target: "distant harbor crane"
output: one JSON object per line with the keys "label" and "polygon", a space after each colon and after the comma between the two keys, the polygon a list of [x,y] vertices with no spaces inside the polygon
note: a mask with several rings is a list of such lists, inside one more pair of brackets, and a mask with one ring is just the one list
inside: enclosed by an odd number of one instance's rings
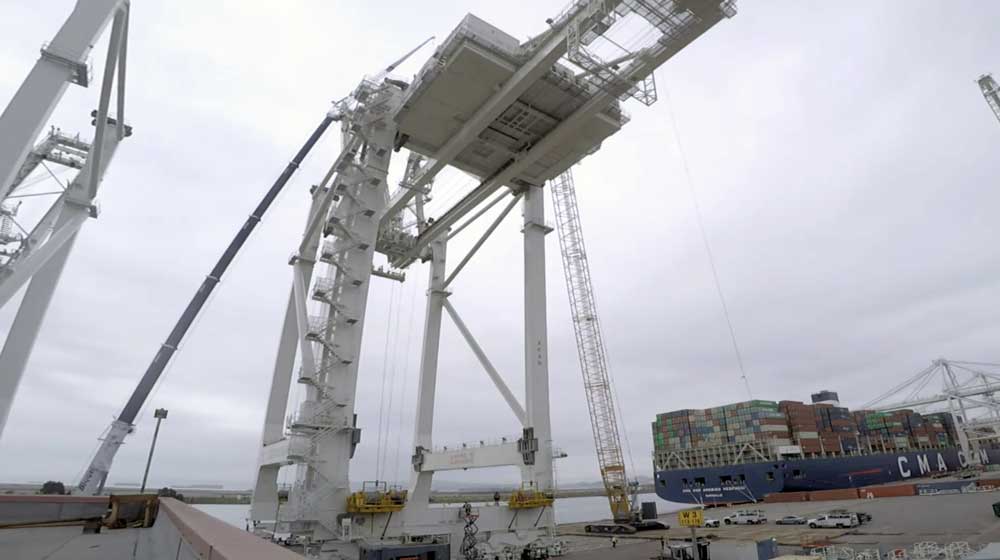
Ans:
{"label": "distant harbor crane", "polygon": [[[98,216],[97,196],[103,177],[122,140],[131,135],[131,127],[125,124],[126,59],[130,2],[126,0],[79,0],[53,39],[42,46],[38,60],[0,116],[0,298],[0,308],[7,304],[25,287],[13,324],[5,335],[0,356],[0,431],[2,435],[11,406],[45,317],[80,229],[87,220]],[[92,79],[88,56],[110,23],[111,28],[97,107],[93,112],[94,142],[83,141],[78,134],[68,135],[53,127],[41,142],[35,143],[71,83],[87,89]],[[48,209],[33,225],[21,225],[16,219],[22,201],[51,199]],[[59,188],[45,193],[26,193],[24,189],[37,181],[29,175],[42,168]],[[46,163],[77,171],[76,175],[64,185]]]}
{"label": "distant harbor crane", "polygon": [[996,118],[1000,121],[1000,87],[994,79],[991,74],[988,73],[981,76],[976,80],[986,101]]}

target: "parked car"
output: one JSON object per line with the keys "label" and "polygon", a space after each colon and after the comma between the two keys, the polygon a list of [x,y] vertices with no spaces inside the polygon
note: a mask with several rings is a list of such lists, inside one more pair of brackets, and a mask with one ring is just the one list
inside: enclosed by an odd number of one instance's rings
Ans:
{"label": "parked car", "polygon": [[753,524],[762,524],[768,522],[764,512],[760,510],[742,510],[723,518],[723,522],[727,525],[736,524],[748,525]]}
{"label": "parked car", "polygon": [[790,516],[785,516],[777,520],[775,524],[784,525],[801,525],[806,523],[808,521],[804,518],[799,516],[792,515],[788,515]]}
{"label": "parked car", "polygon": [[849,513],[831,513],[807,520],[809,528],[849,528],[858,526],[859,523],[856,515]]}
{"label": "parked car", "polygon": [[720,527],[720,522],[718,519],[706,518],[705,517],[703,527],[712,528],[716,528]]}

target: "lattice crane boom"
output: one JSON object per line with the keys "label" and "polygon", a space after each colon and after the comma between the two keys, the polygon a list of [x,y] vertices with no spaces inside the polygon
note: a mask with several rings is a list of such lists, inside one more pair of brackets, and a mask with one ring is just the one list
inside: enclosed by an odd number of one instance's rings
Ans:
{"label": "lattice crane boom", "polygon": [[600,470],[615,522],[632,520],[634,508],[630,500],[630,487],[626,471],[608,367],[608,360],[596,305],[571,170],[567,170],[553,180],[550,184],[562,261],[586,395]]}
{"label": "lattice crane boom", "polygon": [[1000,120],[1000,87],[990,74],[984,74],[978,78],[977,83],[982,91],[983,95],[995,116]]}

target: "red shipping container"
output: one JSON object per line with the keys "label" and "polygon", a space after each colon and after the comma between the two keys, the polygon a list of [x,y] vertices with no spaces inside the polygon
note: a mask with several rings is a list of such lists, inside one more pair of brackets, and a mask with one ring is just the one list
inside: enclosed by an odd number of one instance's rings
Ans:
{"label": "red shipping container", "polygon": [[905,484],[901,485],[875,486],[862,488],[858,491],[860,498],[868,498],[869,494],[873,498],[878,498],[899,497],[912,496],[916,495],[915,486],[912,484]]}
{"label": "red shipping container", "polygon": [[859,499],[858,488],[851,488],[847,489],[828,490],[809,492],[809,501],[847,500],[848,499]]}
{"label": "red shipping container", "polygon": [[766,495],[763,501],[766,503],[804,502],[809,500],[809,492],[782,492]]}

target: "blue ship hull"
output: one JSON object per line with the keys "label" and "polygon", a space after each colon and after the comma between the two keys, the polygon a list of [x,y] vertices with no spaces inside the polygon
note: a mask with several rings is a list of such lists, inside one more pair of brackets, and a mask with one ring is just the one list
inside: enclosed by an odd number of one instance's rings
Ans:
{"label": "blue ship hull", "polygon": [[[928,450],[841,457],[806,459],[787,459],[774,462],[737,464],[719,467],[662,470],[655,473],[655,484],[657,495],[667,501],[710,505],[755,502],[770,494],[781,492],[830,490],[874,485],[929,476],[937,473],[959,470],[969,465],[967,458],[956,448]],[[1000,449],[982,449],[979,457],[982,464],[1000,463]]]}

